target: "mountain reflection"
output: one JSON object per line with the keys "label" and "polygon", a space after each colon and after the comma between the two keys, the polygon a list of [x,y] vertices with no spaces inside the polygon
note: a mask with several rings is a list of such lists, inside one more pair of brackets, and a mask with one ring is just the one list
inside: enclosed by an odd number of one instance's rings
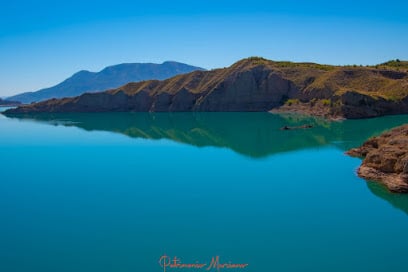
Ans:
{"label": "mountain reflection", "polygon": [[[50,114],[46,113],[19,115],[9,115],[9,117],[43,122],[54,125],[74,126],[89,131],[107,131],[123,134],[133,138],[156,139],[167,139],[200,147],[204,146],[225,147],[244,155],[256,158],[263,157],[277,153],[324,146],[333,145],[343,150],[357,146],[370,137],[380,134],[384,130],[400,125],[408,121],[407,116],[396,116],[362,120],[330,121],[324,119],[308,117],[297,115],[278,115],[267,113],[199,113],[57,113]],[[308,124],[314,126],[309,129],[281,130],[284,126],[298,126]]]}

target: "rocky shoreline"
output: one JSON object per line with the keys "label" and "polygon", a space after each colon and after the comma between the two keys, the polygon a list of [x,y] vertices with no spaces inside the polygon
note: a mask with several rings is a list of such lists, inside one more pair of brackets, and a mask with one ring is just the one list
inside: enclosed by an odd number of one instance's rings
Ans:
{"label": "rocky shoreline", "polygon": [[323,101],[309,102],[303,102],[297,101],[294,103],[287,103],[277,108],[273,109],[269,112],[274,113],[282,114],[291,113],[309,116],[320,117],[330,120],[341,120],[345,119],[342,114],[338,112],[334,112],[331,106],[326,104],[327,102]]}
{"label": "rocky shoreline", "polygon": [[372,138],[368,140],[360,147],[352,149],[347,152],[348,155],[358,157],[363,157],[364,159],[357,172],[360,177],[370,180],[381,182],[392,192],[401,193],[408,193],[408,124],[393,129],[384,133],[377,137]]}
{"label": "rocky shoreline", "polygon": [[309,100],[291,99],[283,105],[271,110],[272,113],[296,113],[306,115],[321,117],[332,120],[353,119],[370,118],[388,115],[404,114],[408,113],[408,97],[398,100],[385,99],[381,97],[373,97],[351,91],[348,91],[340,95],[335,95],[328,99],[320,99],[312,98]]}

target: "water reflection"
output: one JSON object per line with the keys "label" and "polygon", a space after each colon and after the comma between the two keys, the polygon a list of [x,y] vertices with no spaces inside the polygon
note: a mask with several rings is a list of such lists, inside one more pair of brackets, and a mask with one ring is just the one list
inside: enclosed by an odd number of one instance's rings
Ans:
{"label": "water reflection", "polygon": [[[276,115],[268,113],[67,113],[51,114],[42,113],[26,115],[15,115],[7,117],[44,122],[53,125],[74,126],[90,131],[107,131],[124,134],[130,137],[150,139],[167,139],[200,147],[205,146],[225,147],[241,154],[255,158],[265,157],[276,153],[323,146],[328,145],[333,145],[343,150],[359,145],[365,140],[388,129],[408,122],[408,116],[391,116],[379,118],[360,120],[350,120],[334,122],[319,118],[315,118],[298,115]],[[308,124],[314,125],[312,129],[280,130],[285,126],[298,126]]]}
{"label": "water reflection", "polygon": [[378,197],[386,201],[392,205],[394,207],[403,211],[408,215],[408,199],[407,195],[403,194],[399,194],[391,193],[387,190],[385,186],[376,182],[367,182],[367,186],[372,193]]}

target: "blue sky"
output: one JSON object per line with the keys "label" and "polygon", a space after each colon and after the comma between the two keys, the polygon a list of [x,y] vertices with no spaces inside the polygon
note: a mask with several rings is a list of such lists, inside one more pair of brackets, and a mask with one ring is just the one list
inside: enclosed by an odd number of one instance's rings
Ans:
{"label": "blue sky", "polygon": [[336,1],[256,1],[190,1],[84,1],[11,1],[0,3],[0,96],[6,96],[26,91],[33,91],[56,84],[80,70],[100,71],[105,66],[127,62],[151,62],[160,63],[169,59],[207,68],[225,67],[244,57],[259,56],[275,60],[308,61],[331,64],[376,64],[391,59],[408,59],[408,1],[352,1],[348,0]]}

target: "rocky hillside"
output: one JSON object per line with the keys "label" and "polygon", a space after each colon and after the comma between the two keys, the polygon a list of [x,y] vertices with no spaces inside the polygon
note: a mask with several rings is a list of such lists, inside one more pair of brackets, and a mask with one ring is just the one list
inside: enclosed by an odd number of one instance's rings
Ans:
{"label": "rocky hillside", "polygon": [[161,64],[145,63],[129,63],[116,65],[107,67],[99,72],[81,71],[57,85],[52,87],[33,92],[28,92],[7,98],[9,99],[26,103],[36,102],[55,98],[74,97],[82,94],[86,92],[90,92],[103,91],[112,88],[116,88],[128,83],[151,79],[162,80],[181,74],[204,69],[177,62],[168,61]]}
{"label": "rocky hillside", "polygon": [[408,193],[408,125],[404,125],[393,129],[377,137],[372,138],[365,142],[361,147],[353,149],[347,152],[350,155],[360,157],[364,157],[364,161],[357,171],[359,176],[370,180],[379,181],[385,184],[390,191]]}
{"label": "rocky hillside", "polygon": [[21,107],[9,111],[14,113],[31,112],[96,112],[119,111],[268,111],[272,109],[279,111],[299,111],[303,113],[328,117],[357,118],[370,117],[391,114],[408,113],[408,65],[404,62],[397,62],[401,66],[394,66],[389,63],[371,67],[337,66],[322,65],[311,63],[276,62],[260,58],[253,57],[242,60],[227,68],[208,71],[197,71],[161,81],[154,80],[128,84],[119,88],[100,93],[89,93],[74,98],[56,99]]}

